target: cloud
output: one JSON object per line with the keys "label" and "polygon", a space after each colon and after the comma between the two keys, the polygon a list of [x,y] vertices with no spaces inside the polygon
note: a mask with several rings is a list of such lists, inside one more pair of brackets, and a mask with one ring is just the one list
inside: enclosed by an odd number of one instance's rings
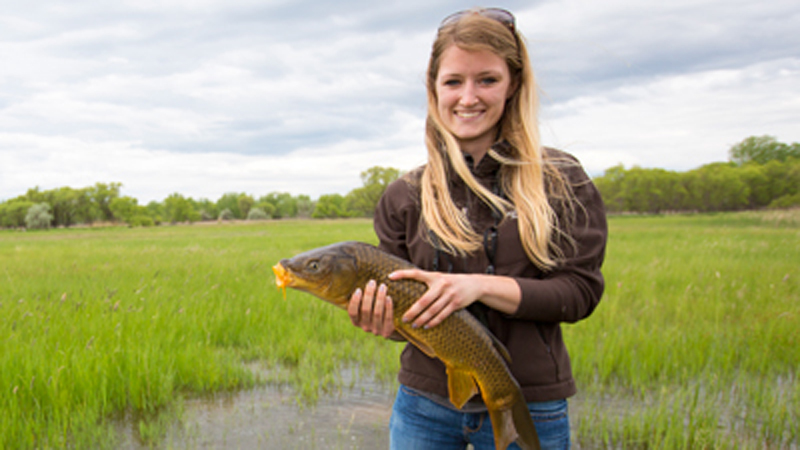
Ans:
{"label": "cloud", "polygon": [[756,64],[736,69],[724,69],[661,77],[643,83],[621,86],[616,89],[594,95],[580,96],[546,109],[543,127],[546,137],[580,156],[589,172],[597,174],[619,162],[627,166],[663,167],[675,170],[688,170],[706,163],[727,160],[729,147],[749,136],[766,134],[775,136],[785,142],[800,141],[796,120],[800,115],[800,59],[790,58]]}
{"label": "cloud", "polygon": [[[78,0],[68,4],[45,0],[34,2],[11,2],[0,9],[0,200],[20,195],[29,188],[84,187],[99,182],[123,182],[123,193],[144,201],[161,200],[173,192],[214,199],[229,191],[262,195],[276,190],[313,195],[348,191],[360,184],[358,173],[376,164],[408,170],[425,161],[423,127],[425,112],[424,72],[432,39],[441,18],[464,7],[463,2],[390,1],[379,4],[350,0],[340,2],[268,0],[158,0],[105,2]],[[664,3],[612,0],[597,4],[581,0],[513,1],[504,4],[516,14],[518,28],[527,36],[542,92],[542,128],[546,143],[562,147],[578,155],[594,175],[617,163],[682,170],[726,158],[729,146],[750,135],[770,134],[788,142],[800,140],[793,124],[798,116],[798,70],[800,7],[788,0],[757,4],[740,0],[680,0]]]}

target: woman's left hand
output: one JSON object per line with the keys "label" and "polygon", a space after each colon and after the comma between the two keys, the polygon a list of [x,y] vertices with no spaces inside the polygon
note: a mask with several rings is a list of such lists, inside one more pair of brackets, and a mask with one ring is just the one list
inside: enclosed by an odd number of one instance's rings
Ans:
{"label": "woman's left hand", "polygon": [[482,275],[468,274],[449,274],[437,272],[431,272],[417,269],[395,271],[389,276],[391,280],[404,279],[413,279],[425,283],[428,287],[426,293],[415,302],[402,317],[403,322],[411,322],[414,328],[424,327],[429,328],[437,325],[455,311],[465,308],[480,298],[482,293],[482,284],[485,280]]}

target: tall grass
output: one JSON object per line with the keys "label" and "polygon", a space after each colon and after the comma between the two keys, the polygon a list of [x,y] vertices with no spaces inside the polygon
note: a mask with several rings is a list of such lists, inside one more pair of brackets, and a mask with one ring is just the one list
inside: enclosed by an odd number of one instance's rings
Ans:
{"label": "tall grass", "polygon": [[722,215],[612,218],[606,266],[607,292],[597,312],[590,319],[568,328],[566,333],[577,377],[583,389],[576,435],[591,449],[602,443],[611,448],[796,448],[800,443],[800,395],[797,383],[800,354],[800,232],[797,211],[792,222],[769,214],[726,214]]}
{"label": "tall grass", "polygon": [[[61,230],[35,233],[0,232],[0,417],[0,448],[113,447],[108,418],[121,414],[139,418],[144,431],[184,395],[245,388],[259,382],[289,383],[308,401],[335,385],[342,365],[363,363],[387,379],[396,368],[396,346],[369,337],[346,323],[340,312],[320,302],[290,294],[286,301],[275,287],[271,266],[281,258],[315,246],[346,239],[369,240],[372,233],[369,221],[351,221],[344,223],[304,222],[281,222],[253,225],[171,227],[148,229]],[[256,361],[267,370],[253,371],[247,361]]]}
{"label": "tall grass", "polygon": [[[0,448],[114,448],[115,442],[109,419],[123,415],[137,421],[141,437],[155,443],[166,423],[180,414],[182,398],[267,383],[286,383],[306,402],[337,388],[344,368],[353,365],[389,381],[395,375],[401,346],[372,337],[350,325],[345,313],[295,290],[284,301],[269,269],[277,260],[323,244],[352,239],[375,242],[369,221],[282,221],[253,224],[165,227],[146,229],[57,230],[33,233],[0,231]],[[800,442],[800,395],[798,388],[800,309],[800,222],[796,215],[744,214],[612,218],[606,266],[607,292],[597,311],[587,320],[564,328],[580,390],[574,402],[575,445],[579,448],[679,449],[684,448],[797,448]]]}

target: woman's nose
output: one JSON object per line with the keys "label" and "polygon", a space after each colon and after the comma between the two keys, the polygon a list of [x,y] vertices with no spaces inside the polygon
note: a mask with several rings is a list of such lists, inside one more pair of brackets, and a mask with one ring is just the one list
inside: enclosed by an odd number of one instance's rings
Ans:
{"label": "woman's nose", "polygon": [[464,87],[462,92],[460,101],[463,106],[472,106],[476,105],[479,101],[478,97],[477,92],[473,83],[465,83]]}

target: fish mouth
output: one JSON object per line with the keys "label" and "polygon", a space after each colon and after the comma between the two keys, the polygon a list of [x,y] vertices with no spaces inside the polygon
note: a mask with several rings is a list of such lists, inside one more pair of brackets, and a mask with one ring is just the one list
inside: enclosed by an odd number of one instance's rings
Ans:
{"label": "fish mouth", "polygon": [[275,281],[277,287],[283,291],[283,296],[285,300],[286,297],[286,288],[292,286],[293,278],[290,272],[279,262],[272,267],[273,272],[276,278]]}

